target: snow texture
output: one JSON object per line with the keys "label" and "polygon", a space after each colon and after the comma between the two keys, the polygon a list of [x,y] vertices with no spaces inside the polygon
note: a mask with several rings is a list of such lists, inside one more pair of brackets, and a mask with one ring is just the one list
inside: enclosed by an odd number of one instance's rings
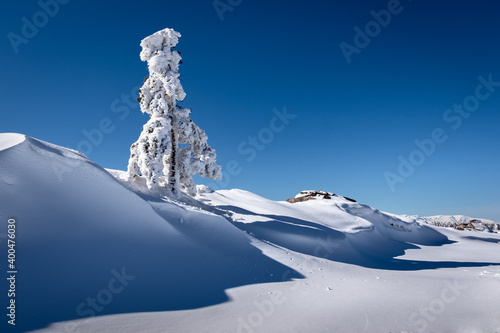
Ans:
{"label": "snow texture", "polygon": [[[500,234],[444,228],[422,223],[415,218],[393,215],[338,196],[301,202],[272,201],[243,190],[212,191],[201,185],[195,198],[185,197],[183,202],[152,194],[144,182],[127,182],[127,172],[103,169],[78,152],[24,136],[3,133],[0,138],[4,148],[0,152],[0,253],[8,254],[5,236],[7,219],[15,217],[18,272],[16,283],[17,327],[0,322],[0,332],[343,332],[499,332],[498,311],[500,304]],[[9,290],[8,280],[0,281],[0,290]],[[0,268],[7,272],[6,257]],[[1,303],[6,304],[6,293],[2,292]]]}
{"label": "snow texture", "polygon": [[25,140],[26,137],[24,135],[15,133],[2,133],[0,136],[0,151],[10,148],[21,143]]}

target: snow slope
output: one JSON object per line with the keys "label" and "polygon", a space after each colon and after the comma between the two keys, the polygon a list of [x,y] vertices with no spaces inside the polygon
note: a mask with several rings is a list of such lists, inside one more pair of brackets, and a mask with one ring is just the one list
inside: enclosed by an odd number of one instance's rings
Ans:
{"label": "snow slope", "polygon": [[[22,330],[42,328],[52,322],[83,318],[93,312],[97,315],[120,313],[188,309],[216,304],[227,301],[226,289],[249,284],[276,281],[279,273],[289,268],[265,256],[236,228],[222,218],[200,212],[188,211],[170,203],[163,203],[159,209],[170,212],[162,215],[149,203],[124,187],[106,171],[77,152],[27,137],[22,141],[18,135],[1,134],[0,142],[8,142],[0,153],[0,214],[1,232],[6,232],[8,218],[17,220],[17,235],[16,240],[18,271],[17,282],[18,324],[15,328]],[[96,297],[114,276],[113,270],[134,277],[120,294],[112,295],[116,300],[94,310],[86,304],[87,297]],[[2,272],[7,272],[7,243],[1,239],[0,252],[5,259],[1,261]],[[0,286],[4,303],[4,290],[8,290],[6,280],[2,279]],[[103,304],[109,301],[103,292]],[[6,323],[2,320],[2,333]],[[289,278],[301,276],[294,273]]]}
{"label": "snow slope", "polygon": [[[461,266],[459,262],[443,261],[439,262],[427,261],[414,262],[395,258],[405,254],[406,250],[417,249],[421,246],[441,246],[455,243],[440,230],[421,223],[417,219],[385,213],[371,207],[336,196],[328,200],[313,200],[296,203],[272,201],[243,190],[232,189],[213,192],[201,191],[197,199],[220,210],[219,214],[227,216],[237,226],[257,238],[302,253],[316,256],[322,254],[331,260],[382,269],[412,270]],[[325,252],[323,247],[332,248]]]}
{"label": "snow slope", "polygon": [[5,133],[0,136],[0,151],[3,150],[7,149],[23,142],[26,138],[24,135],[15,133]]}
{"label": "snow slope", "polygon": [[[413,218],[393,215],[338,197],[294,203],[271,201],[244,190],[225,190],[214,192],[202,187],[198,197],[178,202],[152,196],[138,184],[126,182],[120,171],[106,171],[77,152],[17,134],[0,134],[0,233],[6,233],[6,219],[15,218],[17,225],[17,326],[13,328],[2,321],[0,331],[72,332],[500,332],[500,267],[500,234],[472,231],[460,231],[421,224]],[[8,254],[4,238],[0,238],[0,253]],[[1,291],[9,288],[5,281],[0,284]],[[6,272],[6,261],[2,259],[0,267]]]}

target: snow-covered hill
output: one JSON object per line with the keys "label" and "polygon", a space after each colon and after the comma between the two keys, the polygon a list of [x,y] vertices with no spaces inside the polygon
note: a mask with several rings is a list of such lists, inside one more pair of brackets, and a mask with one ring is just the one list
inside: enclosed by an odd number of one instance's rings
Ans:
{"label": "snow-covered hill", "polygon": [[[499,234],[437,227],[419,222],[419,218],[392,215],[339,196],[293,203],[272,201],[243,190],[223,190],[214,192],[200,185],[198,197],[177,202],[153,196],[139,184],[126,182],[120,171],[105,170],[77,152],[18,134],[0,134],[0,237],[1,269],[7,273],[7,220],[16,220],[16,326],[8,325],[4,315],[1,331],[74,332],[445,332],[494,332],[500,330],[500,267]],[[0,290],[8,291],[10,285],[3,279]],[[6,293],[2,292],[2,304],[8,304]]]}
{"label": "snow-covered hill", "polygon": [[[17,225],[16,247],[18,268],[16,301],[18,305],[16,327],[24,329],[42,328],[52,322],[83,318],[90,314],[105,315],[120,313],[190,309],[217,304],[228,301],[224,290],[238,286],[282,280],[278,276],[289,268],[262,254],[242,232],[222,218],[200,212],[186,210],[176,205],[151,198],[150,203],[124,187],[106,171],[77,152],[23,136],[1,134],[0,139],[1,146],[0,157],[0,219],[3,234],[7,232],[7,219],[14,218]],[[115,276],[116,272],[135,277],[126,283],[122,293],[97,295],[104,288],[112,289],[107,283]],[[1,239],[2,271],[6,273],[7,243]],[[95,307],[87,298],[102,297]],[[1,291],[8,290],[6,280],[2,278]],[[108,297],[114,300],[107,305]],[[113,286],[120,290],[120,283]],[[289,278],[301,276],[295,273]]]}

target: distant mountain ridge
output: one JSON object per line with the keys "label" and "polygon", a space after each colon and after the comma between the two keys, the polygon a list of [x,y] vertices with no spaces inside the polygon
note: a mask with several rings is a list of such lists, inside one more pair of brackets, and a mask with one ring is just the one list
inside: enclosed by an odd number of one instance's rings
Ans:
{"label": "distant mountain ridge", "polygon": [[454,228],[458,230],[472,230],[492,232],[500,232],[500,223],[491,220],[485,219],[474,218],[462,215],[437,215],[435,216],[424,217],[414,216],[409,216],[419,222],[441,227],[450,227]]}

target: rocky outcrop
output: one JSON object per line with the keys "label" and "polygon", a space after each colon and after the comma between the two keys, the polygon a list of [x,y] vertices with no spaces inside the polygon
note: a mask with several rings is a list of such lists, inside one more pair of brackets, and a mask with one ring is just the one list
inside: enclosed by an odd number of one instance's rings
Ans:
{"label": "rocky outcrop", "polygon": [[334,197],[340,197],[352,202],[356,202],[356,200],[350,198],[337,195],[336,194],[325,191],[315,190],[305,190],[307,191],[302,191],[293,198],[287,199],[286,201],[290,203],[304,202],[304,201],[320,199],[324,199],[328,200],[333,198]]}
{"label": "rocky outcrop", "polygon": [[303,196],[305,197],[292,198],[286,199],[287,202],[292,203],[302,202],[310,200],[314,200],[317,198],[310,196]]}
{"label": "rocky outcrop", "polygon": [[454,226],[455,230],[468,230],[485,231],[492,232],[494,227],[495,226],[489,226],[485,224],[480,220],[476,219],[472,219],[467,223],[461,223]]}

